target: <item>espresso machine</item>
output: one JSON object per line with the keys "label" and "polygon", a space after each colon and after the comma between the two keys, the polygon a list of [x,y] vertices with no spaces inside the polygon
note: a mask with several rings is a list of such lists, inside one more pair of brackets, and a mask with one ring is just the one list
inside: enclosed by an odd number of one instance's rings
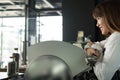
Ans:
{"label": "espresso machine", "polygon": [[72,80],[74,76],[75,76],[81,72],[82,72],[88,68],[90,67],[87,64],[86,66],[85,57],[86,57],[85,53],[83,49],[76,46],[70,43],[61,41],[45,41],[31,46],[27,48],[27,52],[28,64],[27,68],[25,72],[25,80]]}

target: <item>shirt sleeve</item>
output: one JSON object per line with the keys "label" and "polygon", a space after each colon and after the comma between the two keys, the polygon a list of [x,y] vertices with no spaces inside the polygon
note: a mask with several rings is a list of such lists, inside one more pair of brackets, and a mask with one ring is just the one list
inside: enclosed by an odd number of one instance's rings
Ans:
{"label": "shirt sleeve", "polygon": [[103,40],[99,42],[96,42],[94,43],[99,44],[103,49],[104,47],[104,46],[106,43],[107,39]]}
{"label": "shirt sleeve", "polygon": [[104,53],[103,61],[102,62],[98,62],[95,64],[94,71],[98,79],[99,80],[111,80],[113,76],[116,71],[116,69],[117,71],[120,65],[120,41],[118,42],[119,41],[114,41],[111,43],[106,45],[106,49]]}

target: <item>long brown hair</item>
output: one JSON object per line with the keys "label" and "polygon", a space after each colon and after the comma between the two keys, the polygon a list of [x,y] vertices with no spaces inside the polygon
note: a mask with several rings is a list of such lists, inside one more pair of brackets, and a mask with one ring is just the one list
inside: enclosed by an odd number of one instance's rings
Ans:
{"label": "long brown hair", "polygon": [[105,21],[106,27],[111,31],[116,31],[120,32],[120,1],[107,1],[103,2],[97,5],[93,11],[93,13],[92,14],[94,19],[96,19],[98,17],[102,17]]}

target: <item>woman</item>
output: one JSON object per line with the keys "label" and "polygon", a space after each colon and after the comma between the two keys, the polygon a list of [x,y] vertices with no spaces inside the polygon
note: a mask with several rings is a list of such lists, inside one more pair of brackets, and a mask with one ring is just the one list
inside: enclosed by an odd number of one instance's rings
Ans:
{"label": "woman", "polygon": [[97,62],[93,68],[94,70],[95,75],[97,76],[98,80],[111,80],[116,71],[120,68],[120,2],[118,1],[108,1],[101,3],[97,5],[93,11],[93,17],[97,22],[97,26],[101,31],[102,35],[106,36],[107,37],[106,40],[99,42],[94,42],[94,43],[92,42],[88,43],[86,49],[85,49],[87,53],[87,54],[92,55],[96,55],[98,58],[100,55],[99,49],[98,51],[97,51],[91,47],[94,44],[99,44],[99,46],[100,46],[104,49],[105,49],[103,58],[101,62]]}

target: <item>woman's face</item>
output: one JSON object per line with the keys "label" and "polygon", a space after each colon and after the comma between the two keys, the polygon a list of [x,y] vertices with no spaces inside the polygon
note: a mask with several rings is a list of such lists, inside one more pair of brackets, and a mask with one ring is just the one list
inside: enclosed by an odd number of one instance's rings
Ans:
{"label": "woman's face", "polygon": [[96,18],[97,22],[96,26],[100,28],[102,35],[106,35],[110,32],[108,28],[106,27],[104,19],[102,17],[98,17]]}

